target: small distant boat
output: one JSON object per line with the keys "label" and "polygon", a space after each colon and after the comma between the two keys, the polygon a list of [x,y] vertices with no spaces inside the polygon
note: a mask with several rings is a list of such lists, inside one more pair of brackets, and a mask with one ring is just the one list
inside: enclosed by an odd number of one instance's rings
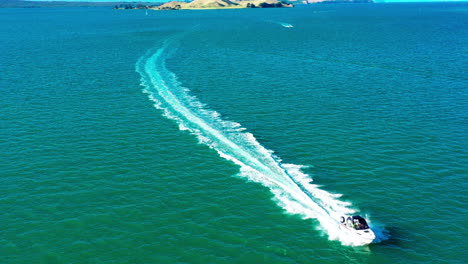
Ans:
{"label": "small distant boat", "polygon": [[339,227],[342,232],[346,232],[349,236],[353,237],[354,244],[359,245],[366,245],[372,243],[376,237],[374,232],[370,228],[364,218],[358,215],[348,216],[347,217],[343,216],[340,219],[340,223]]}

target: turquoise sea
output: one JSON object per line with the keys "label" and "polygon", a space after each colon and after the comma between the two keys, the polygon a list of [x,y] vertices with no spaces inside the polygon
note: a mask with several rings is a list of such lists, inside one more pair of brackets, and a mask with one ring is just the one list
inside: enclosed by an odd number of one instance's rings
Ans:
{"label": "turquoise sea", "polygon": [[[173,11],[113,10],[106,8],[0,9],[0,263],[201,263],[466,263],[468,258],[466,241],[468,152],[468,3],[439,4],[367,4],[313,5],[284,9]],[[339,215],[357,213],[367,218],[378,237],[373,245],[356,246],[338,230]]]}

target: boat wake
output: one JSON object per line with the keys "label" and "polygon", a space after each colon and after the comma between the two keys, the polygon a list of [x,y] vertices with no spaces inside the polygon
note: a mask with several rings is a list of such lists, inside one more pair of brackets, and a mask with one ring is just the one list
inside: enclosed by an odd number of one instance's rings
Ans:
{"label": "boat wake", "polygon": [[280,25],[287,28],[291,28],[294,26],[292,24],[281,22],[279,22]]}
{"label": "boat wake", "polygon": [[273,20],[262,20],[265,22],[276,24],[286,28],[293,28],[294,26],[292,24],[284,22]]}
{"label": "boat wake", "polygon": [[244,128],[238,123],[225,120],[215,111],[208,109],[194,96],[190,95],[189,90],[180,84],[175,74],[166,68],[166,60],[176,45],[177,38],[168,39],[159,49],[150,50],[136,62],[136,70],[141,76],[143,90],[154,103],[155,107],[163,111],[164,116],[178,123],[180,130],[187,130],[198,138],[200,143],[208,146],[217,152],[222,157],[240,166],[240,176],[261,184],[269,189],[274,195],[274,200],[289,213],[299,215],[306,219],[316,219],[320,224],[320,228],[333,240],[338,240],[347,245],[353,245],[352,239],[339,232],[339,216],[353,214],[350,203],[337,200],[341,195],[328,193],[312,183],[311,177],[301,171],[302,166],[284,163],[269,150],[262,146],[251,133],[246,132]]}

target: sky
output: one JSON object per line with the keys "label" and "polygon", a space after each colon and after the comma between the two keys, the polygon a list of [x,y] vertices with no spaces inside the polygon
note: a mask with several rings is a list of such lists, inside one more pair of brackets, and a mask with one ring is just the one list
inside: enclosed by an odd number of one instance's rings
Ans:
{"label": "sky", "polygon": [[463,2],[468,1],[468,0],[376,0],[374,1],[381,2]]}

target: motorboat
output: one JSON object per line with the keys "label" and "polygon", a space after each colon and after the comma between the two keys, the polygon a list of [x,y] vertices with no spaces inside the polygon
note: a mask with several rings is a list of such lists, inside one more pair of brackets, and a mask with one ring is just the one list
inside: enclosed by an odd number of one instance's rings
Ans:
{"label": "motorboat", "polygon": [[372,243],[376,237],[374,232],[370,228],[364,218],[358,215],[352,216],[341,216],[340,221],[340,229],[347,234],[352,237],[353,244],[358,245],[366,245]]}

